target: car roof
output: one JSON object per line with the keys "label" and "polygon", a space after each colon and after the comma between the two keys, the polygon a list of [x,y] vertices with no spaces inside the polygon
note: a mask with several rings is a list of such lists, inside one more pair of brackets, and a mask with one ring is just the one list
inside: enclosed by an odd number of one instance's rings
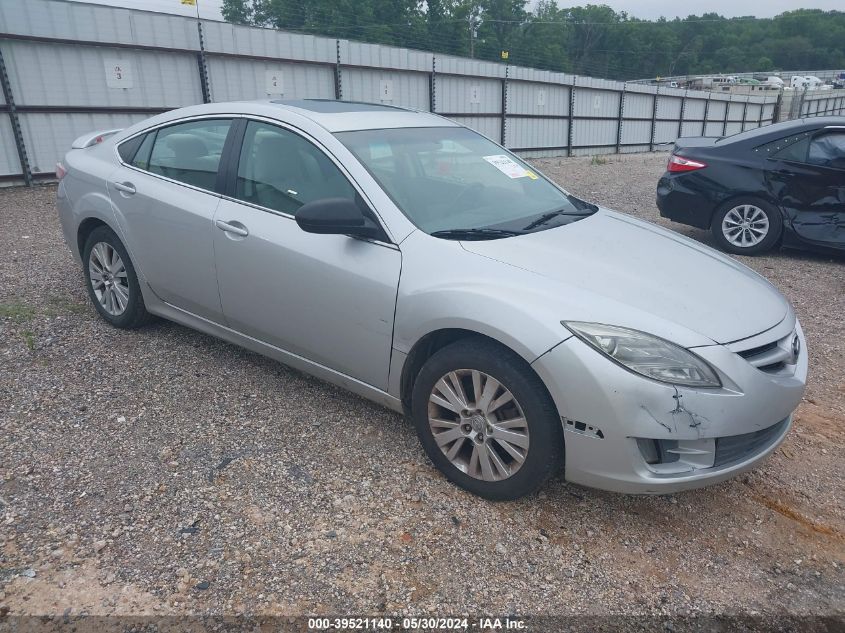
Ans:
{"label": "car roof", "polygon": [[458,123],[436,114],[382,104],[322,99],[305,99],[301,100],[264,100],[208,103],[188,106],[162,113],[124,131],[118,138],[124,138],[144,128],[194,116],[217,115],[255,115],[292,123],[305,119],[331,133],[348,131],[416,127],[461,127]]}
{"label": "car roof", "polygon": [[331,132],[410,127],[430,127],[459,126],[454,122],[435,114],[383,104],[325,99],[303,99],[299,100],[274,100],[240,103],[248,113],[269,115],[267,110],[271,109],[282,110],[286,110],[311,120]]}
{"label": "car roof", "polygon": [[716,143],[722,145],[737,142],[753,141],[759,139],[765,141],[767,137],[776,138],[782,134],[787,135],[805,130],[829,126],[845,126],[845,117],[837,116],[823,116],[789,120],[748,130],[733,135],[722,137]]}

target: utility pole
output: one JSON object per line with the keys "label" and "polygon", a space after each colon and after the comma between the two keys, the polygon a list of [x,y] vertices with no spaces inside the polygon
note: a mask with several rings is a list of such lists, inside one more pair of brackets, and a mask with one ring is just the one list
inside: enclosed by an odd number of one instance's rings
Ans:
{"label": "utility pole", "polygon": [[471,11],[468,16],[469,32],[470,54],[470,58],[474,58],[474,43],[476,34],[475,31],[477,25],[476,21],[476,17]]}

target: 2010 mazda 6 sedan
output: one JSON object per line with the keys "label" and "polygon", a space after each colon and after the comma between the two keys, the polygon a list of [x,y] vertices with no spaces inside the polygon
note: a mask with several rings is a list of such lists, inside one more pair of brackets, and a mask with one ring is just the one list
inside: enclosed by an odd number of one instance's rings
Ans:
{"label": "2010 mazda 6 sedan", "polygon": [[208,104],[167,112],[126,129],[81,136],[59,166],[58,210],[66,241],[81,266],[92,302],[104,320],[120,328],[136,328],[156,314],[264,354],[409,415],[432,462],[455,484],[490,499],[512,499],[533,491],[564,465],[567,480],[614,491],[664,493],[721,481],[758,463],[784,439],[806,384],[807,354],[801,328],[789,303],[765,279],[727,257],[672,232],[580,200],[492,141],[441,116],[380,105],[315,100]]}
{"label": "2010 mazda 6 sedan", "polygon": [[845,250],[845,117],[815,117],[789,121],[750,130],[726,137],[692,137],[677,139],[666,170],[657,187],[657,204],[663,217],[699,228],[710,229],[718,246],[728,252],[746,255],[761,254],[781,244],[789,247]]}

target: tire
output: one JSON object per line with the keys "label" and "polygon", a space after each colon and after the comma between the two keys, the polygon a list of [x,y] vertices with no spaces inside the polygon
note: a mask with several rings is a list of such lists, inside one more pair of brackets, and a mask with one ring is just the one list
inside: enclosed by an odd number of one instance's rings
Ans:
{"label": "tire", "polygon": [[[714,215],[711,225],[711,230],[715,240],[721,250],[740,255],[757,255],[770,250],[778,244],[783,228],[782,215],[777,207],[761,199],[752,197],[745,197],[729,201],[721,206]],[[739,222],[743,220],[752,220],[744,230]],[[761,230],[765,231],[764,235],[759,234]]]}
{"label": "tire", "polygon": [[[465,490],[490,500],[512,500],[532,493],[561,468],[564,461],[564,441],[561,423],[555,406],[544,385],[526,362],[512,351],[486,339],[472,338],[460,340],[443,348],[426,361],[415,380],[412,396],[411,413],[420,440],[430,460],[449,480]],[[452,390],[452,395],[469,406],[462,416],[454,401],[449,402],[443,396],[441,378]],[[457,396],[453,378],[457,379],[463,393]],[[432,400],[431,396],[453,407],[449,409]],[[481,398],[476,395],[477,385],[481,385]],[[485,397],[485,389],[490,389],[490,397]],[[486,481],[483,462],[487,462]],[[490,378],[500,385],[486,382]],[[436,419],[433,426],[429,417]]]}
{"label": "tire", "polygon": [[[147,312],[136,273],[126,248],[114,232],[106,226],[100,226],[93,230],[87,238],[83,251],[83,272],[89,297],[102,318],[117,328],[126,329],[135,329],[151,321],[151,315]],[[103,258],[113,260],[114,254],[118,256],[122,267],[118,265],[114,267],[115,275],[108,269],[102,269],[104,276],[108,276],[109,280],[103,281],[103,276],[93,282],[91,276],[98,277],[97,268]],[[117,287],[112,292],[106,289],[105,282]],[[104,294],[111,292],[112,300],[103,299]],[[92,254],[95,250],[94,261],[92,265]]]}

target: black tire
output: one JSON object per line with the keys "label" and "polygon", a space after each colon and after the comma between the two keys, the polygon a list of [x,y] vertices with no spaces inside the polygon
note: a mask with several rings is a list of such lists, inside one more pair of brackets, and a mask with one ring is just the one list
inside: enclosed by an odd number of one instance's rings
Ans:
{"label": "black tire", "polygon": [[[775,206],[761,199],[749,196],[731,200],[722,205],[714,214],[711,225],[711,231],[715,241],[721,250],[734,254],[745,255],[757,255],[768,251],[775,247],[779,242],[783,228],[783,220],[780,210]],[[768,231],[764,238],[757,244],[746,246],[741,246],[731,243],[723,231],[723,222],[726,216],[731,210],[744,205],[750,205],[758,208],[764,213],[769,223]]]}
{"label": "black tire", "polygon": [[[147,312],[136,273],[128,253],[126,249],[116,234],[109,227],[101,226],[93,230],[86,240],[82,255],[83,265],[83,272],[89,297],[100,316],[115,327],[123,329],[133,329],[143,326],[151,320],[151,315]],[[124,264],[129,292],[128,300],[122,313],[118,315],[112,315],[102,306],[95,292],[90,275],[89,264],[91,252],[95,245],[102,242],[108,244],[117,252]]]}
{"label": "black tire", "polygon": [[[564,438],[560,419],[553,401],[542,382],[525,361],[515,353],[492,341],[475,337],[458,341],[443,348],[426,361],[415,380],[412,396],[412,417],[420,440],[430,460],[450,481],[470,492],[491,500],[512,500],[532,493],[561,468],[564,461]],[[465,473],[451,462],[437,444],[429,423],[429,398],[436,383],[449,372],[456,370],[478,370],[491,376],[512,393],[521,408],[527,422],[529,445],[522,465],[510,477],[494,481],[486,481]]]}

